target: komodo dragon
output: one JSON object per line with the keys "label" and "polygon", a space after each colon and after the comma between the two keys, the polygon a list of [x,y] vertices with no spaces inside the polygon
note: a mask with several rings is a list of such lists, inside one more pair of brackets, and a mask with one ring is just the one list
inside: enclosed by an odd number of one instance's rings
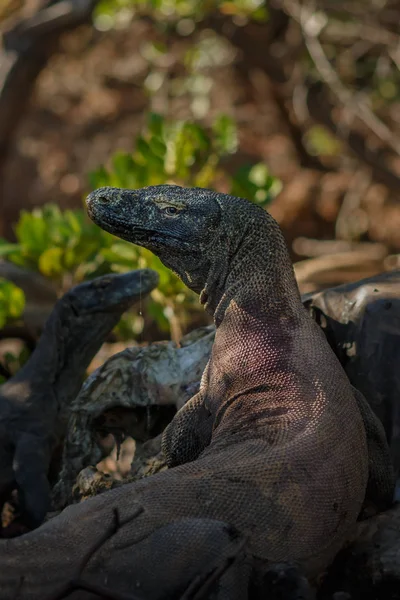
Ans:
{"label": "komodo dragon", "polygon": [[[246,542],[246,551],[259,565],[292,560],[311,578],[327,566],[351,534],[363,503],[368,481],[374,475],[373,460],[368,471],[367,436],[355,393],[321,331],[302,306],[289,257],[280,229],[268,213],[246,201],[210,191],[169,186],[158,186],[136,191],[102,188],[88,197],[89,214],[102,228],[151,250],[192,289],[200,293],[201,301],[214,316],[217,331],[210,361],[206,368],[199,393],[180,410],[166,431],[163,446],[171,469],[72,506],[31,534],[0,543],[0,586],[3,600],[66,597],[72,589],[110,588],[109,598],[205,598],[210,596],[190,593],[199,579],[194,576],[211,563],[213,554],[231,555],[231,566],[243,547],[231,548],[239,538]],[[254,598],[248,592],[249,567],[245,560],[219,586],[213,598]],[[74,599],[93,597],[80,590],[69,595]],[[230,525],[224,530],[221,521]]]}
{"label": "komodo dragon", "polygon": [[[148,425],[149,414],[157,416],[157,409],[168,404],[179,408],[198,391],[201,375],[210,355],[215,335],[215,327],[210,325],[193,331],[183,337],[178,348],[172,341],[128,348],[112,356],[88,378],[70,409],[71,415],[64,447],[63,466],[57,488],[63,492],[57,499],[57,508],[63,508],[72,501],[72,490],[79,472],[84,468],[98,463],[102,454],[97,442],[96,430],[101,426],[103,431],[116,432],[127,435],[140,442],[143,438],[141,428],[151,437]],[[360,390],[384,426],[391,454],[391,461],[397,476],[396,499],[400,500],[400,377],[398,370],[400,356],[400,269],[321,291],[302,295],[302,302],[321,328],[354,387]],[[161,435],[135,450],[135,460],[132,466],[132,473],[136,479],[146,472],[162,468],[161,451]],[[85,492],[98,493],[101,474],[90,466],[79,478]],[[385,510],[392,499],[382,493],[383,485],[377,485],[380,492],[378,510]],[[369,445],[373,457],[377,452],[371,438]],[[133,410],[131,414],[117,412],[120,407]],[[109,480],[105,480],[106,488],[111,486]],[[143,407],[149,410],[143,415]],[[382,446],[378,435],[377,444]],[[94,487],[87,486],[92,480]]]}
{"label": "komodo dragon", "polygon": [[87,367],[107,335],[118,322],[123,312],[146,295],[158,284],[158,273],[147,268],[120,275],[107,275],[76,286],[67,292],[55,305],[33,354],[17,374],[0,387],[0,510],[14,488],[18,487],[22,513],[22,522],[29,527],[34,527],[42,522],[49,508],[49,483],[47,477],[52,451],[65,434],[69,407],[78,393]]}

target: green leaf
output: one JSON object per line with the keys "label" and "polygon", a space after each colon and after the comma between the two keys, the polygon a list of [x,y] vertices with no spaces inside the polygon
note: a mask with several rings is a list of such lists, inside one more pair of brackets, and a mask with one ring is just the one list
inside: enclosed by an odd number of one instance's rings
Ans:
{"label": "green leaf", "polygon": [[109,256],[114,262],[118,262],[118,259],[127,260],[132,262],[132,264],[136,263],[138,258],[138,252],[137,248],[133,245],[128,243],[121,242],[117,242],[112,245],[110,249],[106,249],[102,250],[102,254],[106,257]]}
{"label": "green leaf", "polygon": [[13,286],[10,291],[9,301],[9,314],[11,318],[16,319],[20,317],[23,311],[25,304],[25,298],[23,290],[16,286]]}
{"label": "green leaf", "polygon": [[158,137],[152,136],[149,141],[149,145],[152,151],[156,157],[161,157],[159,158],[164,159],[167,151],[167,147],[164,141]]}
{"label": "green leaf", "polygon": [[38,265],[40,272],[44,275],[48,277],[58,277],[63,273],[64,269],[62,260],[63,258],[63,249],[56,247],[52,248],[49,248],[43,252],[40,256],[38,261]]}
{"label": "green leaf", "polygon": [[265,186],[268,180],[269,172],[265,164],[260,163],[255,165],[250,169],[249,174],[249,178],[250,182],[254,183],[258,188]]}
{"label": "green leaf", "polygon": [[71,230],[76,236],[80,236],[82,232],[83,225],[81,215],[77,211],[65,210],[64,217],[69,226]]}
{"label": "green leaf", "polygon": [[238,144],[237,131],[235,121],[230,117],[226,115],[221,115],[215,121],[212,128],[215,138],[215,143],[217,150],[223,154],[232,154],[236,152]]}
{"label": "green leaf", "polygon": [[19,245],[17,244],[8,243],[4,240],[0,240],[0,256],[6,256],[19,250]]}
{"label": "green leaf", "polygon": [[164,117],[159,114],[151,112],[148,117],[147,123],[148,125],[148,130],[151,135],[157,137],[162,138],[164,133],[164,125],[165,121]]}
{"label": "green leaf", "polygon": [[136,143],[136,149],[139,154],[145,159],[146,159],[151,151],[148,143],[142,136],[138,136]]}
{"label": "green leaf", "polygon": [[134,161],[131,155],[126,153],[119,152],[113,155],[112,161],[113,167],[113,172],[118,179],[120,183],[120,187],[125,187],[127,178],[129,173],[134,169],[135,165]]}
{"label": "green leaf", "polygon": [[304,137],[306,147],[310,154],[317,156],[319,155],[336,156],[340,154],[342,150],[342,144],[326,127],[319,125],[314,125],[306,133]]}
{"label": "green leaf", "polygon": [[164,313],[164,307],[154,300],[150,300],[146,306],[146,313],[148,313],[157,324],[160,330],[164,332],[169,332],[169,322]]}
{"label": "green leaf", "polygon": [[46,248],[48,245],[49,238],[46,223],[41,214],[40,211],[29,213],[25,211],[21,211],[21,217],[15,228],[17,238],[22,247],[24,253],[32,257],[38,258]]}
{"label": "green leaf", "polygon": [[25,304],[25,298],[24,293],[21,289],[11,282],[0,277],[0,327],[2,327],[9,321],[15,320],[21,317]]}
{"label": "green leaf", "polygon": [[110,185],[110,176],[105,167],[103,165],[97,169],[89,174],[89,182],[91,189],[94,189]]}

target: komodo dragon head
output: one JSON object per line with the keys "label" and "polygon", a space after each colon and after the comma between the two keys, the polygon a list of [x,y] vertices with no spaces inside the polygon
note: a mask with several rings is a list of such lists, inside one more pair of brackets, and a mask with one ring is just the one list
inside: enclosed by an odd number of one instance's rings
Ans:
{"label": "komodo dragon head", "polygon": [[[268,259],[268,254],[273,257],[274,268],[279,265],[281,272],[280,279],[293,271],[283,237],[277,224],[265,210],[246,200],[202,188],[184,188],[174,185],[160,185],[133,190],[105,187],[97,189],[88,196],[87,205],[90,218],[103,229],[119,237],[148,249],[158,256],[165,265],[177,274],[188,287],[201,295],[200,300],[212,313],[225,287],[227,277],[237,264],[236,278],[239,271],[243,272],[248,267],[238,266],[244,253],[253,256],[255,265],[260,254]],[[291,284],[296,287],[293,277]]]}

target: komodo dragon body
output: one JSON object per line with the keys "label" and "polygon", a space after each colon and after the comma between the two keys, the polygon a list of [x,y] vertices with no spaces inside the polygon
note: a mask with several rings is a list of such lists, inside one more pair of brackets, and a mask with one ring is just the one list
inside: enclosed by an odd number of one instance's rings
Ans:
{"label": "komodo dragon body", "polygon": [[[191,594],[198,573],[215,554],[222,555],[239,538],[246,542],[246,552],[261,564],[282,561],[296,562],[311,578],[327,566],[351,534],[364,501],[368,478],[368,451],[364,425],[353,390],[319,327],[302,306],[285,243],[277,224],[265,211],[243,200],[209,191],[168,186],[158,186],[136,191],[102,188],[88,197],[89,214],[102,228],[151,250],[197,292],[218,326],[210,361],[204,373],[199,393],[180,410],[165,433],[163,445],[170,469],[73,506],[29,535],[0,543],[0,587],[3,600],[61,599],[78,586],[70,580],[79,578],[92,585],[105,586],[124,597],[152,600],[164,598],[209,598],[208,594]],[[216,598],[252,598],[246,580],[250,574],[244,560],[231,582],[221,581]],[[81,591],[67,597],[92,598]],[[230,524],[223,531],[220,522]]]}
{"label": "komodo dragon body", "polygon": [[[67,438],[64,445],[63,466],[57,488],[64,492],[57,497],[57,508],[63,508],[72,502],[72,491],[79,472],[86,467],[76,482],[75,493],[96,495],[101,481],[108,489],[111,483],[90,465],[96,465],[102,457],[95,433],[99,427],[104,431],[114,432],[119,422],[120,432],[136,439],[135,459],[130,472],[137,479],[146,474],[162,468],[165,462],[161,452],[161,435],[140,446],[140,442],[155,435],[149,426],[149,414],[157,420],[168,404],[180,409],[198,390],[202,373],[209,359],[215,336],[215,325],[209,326],[192,331],[181,339],[179,347],[172,341],[128,348],[112,356],[87,379],[78,396],[72,406]],[[381,427],[375,437],[367,434],[369,454],[376,459],[381,456],[381,468],[375,470],[385,477],[377,481],[375,503],[371,488],[367,492],[368,507],[364,514],[371,514],[371,509],[381,511],[391,506],[393,499],[388,467],[392,462],[396,473],[400,473],[400,419],[398,401],[400,394],[400,379],[397,367],[400,356],[400,280],[400,271],[392,271],[338,287],[303,295],[302,302],[321,328],[354,387],[360,390],[380,421],[384,425],[391,455],[389,456]],[[367,417],[366,424],[369,430],[375,419]],[[125,412],[118,413],[118,408],[133,410],[130,416]],[[400,500],[400,479],[397,483],[397,499]],[[362,399],[363,412],[368,408]],[[147,437],[143,437],[143,426]]]}
{"label": "komodo dragon body", "polygon": [[95,192],[88,199],[89,216],[101,227],[121,237],[150,249],[192,289],[198,293],[206,309],[213,314],[217,330],[210,361],[203,376],[200,392],[178,413],[164,435],[163,446],[169,467],[177,467],[158,478],[158,484],[170,490],[169,496],[180,499],[165,506],[159,493],[147,491],[144,506],[150,501],[159,514],[202,516],[225,520],[250,537],[252,553],[271,561],[296,560],[310,573],[315,573],[329,562],[347,538],[359,514],[367,485],[368,463],[366,439],[362,419],[349,382],[321,332],[303,308],[285,242],[277,224],[266,212],[244,200],[199,189],[185,189],[174,186],[157,186],[137,191],[105,188]]}

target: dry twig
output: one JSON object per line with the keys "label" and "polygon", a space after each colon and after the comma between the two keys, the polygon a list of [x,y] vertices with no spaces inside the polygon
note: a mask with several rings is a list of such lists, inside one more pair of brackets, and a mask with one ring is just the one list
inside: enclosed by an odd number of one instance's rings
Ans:
{"label": "dry twig", "polygon": [[389,146],[396,154],[400,155],[400,141],[390,130],[373,112],[369,107],[364,98],[350,90],[343,84],[338,75],[330,63],[319,40],[319,36],[322,30],[326,25],[328,18],[326,14],[320,11],[316,13],[314,4],[300,5],[292,0],[282,0],[282,6],[286,13],[299,23],[305,44],[317,70],[322,79],[346,110],[351,119],[359,118],[378,138]]}

